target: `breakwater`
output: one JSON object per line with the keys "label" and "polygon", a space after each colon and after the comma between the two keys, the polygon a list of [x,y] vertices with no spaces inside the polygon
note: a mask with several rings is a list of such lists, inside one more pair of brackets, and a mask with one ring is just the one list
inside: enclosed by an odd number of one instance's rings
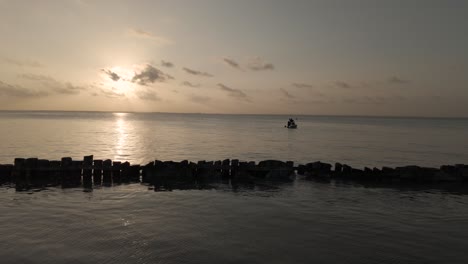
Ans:
{"label": "breakwater", "polygon": [[152,161],[145,165],[133,165],[128,162],[113,161],[109,159],[103,160],[94,159],[92,155],[85,157],[81,160],[73,160],[69,157],[65,157],[60,160],[49,160],[34,158],[16,158],[13,164],[0,165],[0,184],[10,183],[15,185],[17,190],[27,189],[33,186],[50,186],[75,187],[83,185],[85,187],[123,183],[139,182],[152,185],[156,188],[169,188],[175,184],[181,184],[200,183],[219,180],[244,181],[249,181],[257,179],[290,180],[296,175],[303,175],[308,178],[335,179],[358,181],[392,183],[448,183],[468,183],[468,166],[460,164],[454,165],[444,165],[439,168],[431,168],[415,166],[372,168],[357,169],[345,164],[337,163],[333,165],[318,161],[296,166],[292,161],[265,160],[258,163],[240,161],[236,159],[228,160],[190,162],[186,160],[178,162],[170,161]]}

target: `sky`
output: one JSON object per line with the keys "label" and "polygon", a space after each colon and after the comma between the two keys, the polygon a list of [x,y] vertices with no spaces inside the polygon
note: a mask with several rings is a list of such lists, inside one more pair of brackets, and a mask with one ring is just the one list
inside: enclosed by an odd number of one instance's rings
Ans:
{"label": "sky", "polygon": [[41,110],[257,114],[287,114],[468,117],[468,1],[416,0],[409,1],[357,0],[330,1],[228,0],[113,1],[71,0],[0,0],[0,110]]}

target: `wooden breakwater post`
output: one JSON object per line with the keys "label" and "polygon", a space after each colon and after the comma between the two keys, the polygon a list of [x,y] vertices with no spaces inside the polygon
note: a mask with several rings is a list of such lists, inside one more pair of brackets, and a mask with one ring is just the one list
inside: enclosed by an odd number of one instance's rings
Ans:
{"label": "wooden breakwater post", "polygon": [[102,183],[102,173],[103,161],[101,160],[94,160],[93,171],[93,179],[94,185],[101,185]]}
{"label": "wooden breakwater post", "polygon": [[15,183],[16,190],[19,190],[24,189],[29,187],[28,180],[26,176],[26,159],[22,158],[15,158],[14,163],[14,168],[12,173],[13,179]]}
{"label": "wooden breakwater post", "polygon": [[38,159],[37,162],[37,169],[38,171],[35,177],[36,177],[36,182],[43,186],[49,185],[52,183],[50,175],[51,172],[50,167],[50,161],[45,159]]}
{"label": "wooden breakwater post", "polygon": [[82,162],[80,161],[73,161],[71,157],[63,157],[61,160],[61,179],[62,187],[75,187],[80,185],[81,183],[81,178]]}
{"label": "wooden breakwater post", "polygon": [[229,179],[231,175],[231,167],[230,163],[231,163],[230,159],[226,159],[222,161],[222,166],[221,175],[224,180]]}
{"label": "wooden breakwater post", "polygon": [[115,183],[121,183],[121,164],[123,164],[119,161],[114,161],[112,165],[112,182]]}
{"label": "wooden breakwater post", "polygon": [[83,185],[88,188],[92,187],[93,179],[93,155],[88,155],[90,156],[84,156],[83,159],[83,172],[82,170],[83,176]]}
{"label": "wooden breakwater post", "polygon": [[10,164],[4,164],[6,165],[1,164],[0,167],[0,184],[2,184],[12,182],[12,178],[13,170],[14,166]]}
{"label": "wooden breakwater post", "polygon": [[103,185],[109,186],[112,182],[112,160],[108,159],[107,159],[103,161],[102,166],[102,171],[103,179],[102,177]]}
{"label": "wooden breakwater post", "polygon": [[209,161],[201,160],[203,161],[198,161],[196,165],[194,163],[194,168],[196,168],[197,169],[191,171],[194,172],[196,182],[202,183],[208,181],[216,181],[221,179],[223,167],[222,166],[222,162],[218,160],[219,161]]}
{"label": "wooden breakwater post", "polygon": [[121,170],[121,180],[123,183],[127,183],[130,182],[130,163],[129,162],[125,162],[120,165]]}

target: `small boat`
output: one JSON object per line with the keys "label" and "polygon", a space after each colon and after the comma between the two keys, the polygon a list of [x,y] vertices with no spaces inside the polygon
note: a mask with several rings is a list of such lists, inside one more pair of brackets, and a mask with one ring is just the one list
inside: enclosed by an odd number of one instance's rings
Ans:
{"label": "small boat", "polygon": [[295,129],[297,128],[297,124],[295,122],[291,117],[288,121],[287,125],[285,125],[286,128],[291,129]]}

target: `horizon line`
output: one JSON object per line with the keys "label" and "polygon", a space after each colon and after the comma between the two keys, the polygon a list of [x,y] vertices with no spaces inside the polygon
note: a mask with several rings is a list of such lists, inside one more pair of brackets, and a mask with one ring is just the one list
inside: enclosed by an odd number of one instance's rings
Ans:
{"label": "horizon line", "polygon": [[42,110],[38,109],[32,110],[18,110],[0,109],[0,112],[65,112],[74,113],[72,112],[81,113],[121,113],[162,114],[175,114],[198,115],[242,115],[249,116],[247,115],[270,116],[304,116],[327,117],[353,117],[376,118],[403,118],[414,119],[418,118],[423,119],[468,119],[468,116],[417,116],[407,115],[409,116],[401,115],[380,115],[340,114],[290,114],[268,113],[213,113],[191,112],[172,112],[150,111],[123,111],[101,110]]}

